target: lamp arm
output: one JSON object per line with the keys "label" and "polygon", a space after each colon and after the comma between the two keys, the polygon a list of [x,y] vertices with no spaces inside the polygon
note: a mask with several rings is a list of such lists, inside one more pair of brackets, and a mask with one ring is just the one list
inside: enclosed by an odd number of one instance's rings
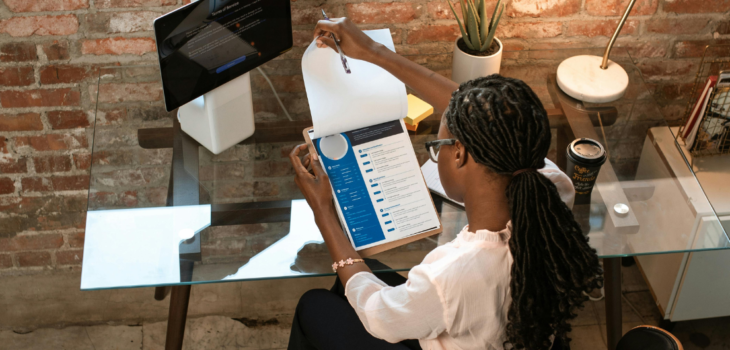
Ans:
{"label": "lamp arm", "polygon": [[602,63],[600,67],[602,69],[607,69],[608,63],[608,58],[613,45],[621,30],[632,9],[634,5],[636,0],[631,0],[624,14],[618,24],[618,26],[610,40],[605,50],[603,57]]}

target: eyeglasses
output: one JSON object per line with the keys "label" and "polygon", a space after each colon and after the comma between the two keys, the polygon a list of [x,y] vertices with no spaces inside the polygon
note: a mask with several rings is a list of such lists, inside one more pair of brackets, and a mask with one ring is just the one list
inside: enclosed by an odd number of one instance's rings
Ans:
{"label": "eyeglasses", "polygon": [[425,146],[428,152],[429,152],[430,158],[434,163],[438,163],[438,156],[440,149],[442,145],[454,145],[457,139],[442,139],[440,140],[436,140],[430,141],[425,143]]}

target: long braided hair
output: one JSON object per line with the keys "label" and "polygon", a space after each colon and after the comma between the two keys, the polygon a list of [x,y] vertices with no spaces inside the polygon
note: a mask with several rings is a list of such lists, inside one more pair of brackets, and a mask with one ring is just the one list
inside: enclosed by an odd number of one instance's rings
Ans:
{"label": "long braided hair", "polygon": [[[550,335],[563,339],[564,346],[570,346],[567,334],[571,329],[567,321],[575,317],[574,311],[589,298],[583,294],[603,285],[602,273],[595,250],[590,247],[571,211],[561,199],[554,184],[538,171],[520,172],[511,179],[506,191],[510,207],[512,230],[509,246],[514,261],[511,270],[510,292],[512,300],[508,313],[508,323],[506,327],[507,343],[518,349],[526,348],[531,350],[550,349]],[[474,161],[485,166],[496,174],[510,176],[518,170],[543,168],[550,144],[551,134],[545,109],[535,93],[523,81],[494,74],[464,83],[453,93],[446,119],[448,129],[463,145]]]}

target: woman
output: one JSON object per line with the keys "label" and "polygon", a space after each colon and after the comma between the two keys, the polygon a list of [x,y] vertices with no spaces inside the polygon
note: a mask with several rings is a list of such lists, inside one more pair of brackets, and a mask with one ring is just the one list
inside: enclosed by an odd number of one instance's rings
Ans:
{"label": "woman", "polygon": [[[602,286],[602,273],[595,250],[591,249],[563,199],[570,201],[573,195],[571,181],[551,163],[546,168],[546,158],[551,135],[545,110],[534,92],[521,81],[494,75],[465,83],[461,86],[384,48],[371,40],[346,19],[318,22],[314,35],[319,48],[334,47],[330,32],[334,34],[345,54],[380,66],[401,80],[437,109],[445,110],[437,139],[427,145],[436,157],[440,177],[448,197],[465,203],[468,224],[453,241],[434,249],[421,264],[411,270],[405,283],[394,274],[373,274],[366,264],[351,261],[337,268],[338,282],[332,291],[317,290],[306,293],[298,304],[288,349],[398,349],[419,348],[411,339],[417,339],[422,349],[551,349],[553,342],[568,345],[569,320],[575,317],[574,311],[588,298],[584,294]],[[313,210],[315,219],[334,261],[360,258],[340,228],[334,206],[330,184],[316,155],[298,156],[307,146],[301,145],[292,150],[290,158],[296,171],[295,181]]]}

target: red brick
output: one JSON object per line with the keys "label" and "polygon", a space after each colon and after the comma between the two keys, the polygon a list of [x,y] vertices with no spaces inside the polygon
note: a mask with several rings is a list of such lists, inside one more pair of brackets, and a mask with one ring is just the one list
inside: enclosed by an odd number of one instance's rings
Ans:
{"label": "red brick", "polygon": [[76,169],[81,170],[87,170],[90,168],[91,164],[91,154],[87,153],[76,153],[78,154],[73,154],[73,159]]}
{"label": "red brick", "polygon": [[11,212],[17,214],[32,214],[37,212],[42,209],[47,211],[54,210],[60,210],[60,207],[55,204],[61,201],[57,201],[58,197],[52,196],[47,197],[6,197],[0,198],[0,212]]}
{"label": "red brick", "polygon": [[60,60],[65,60],[70,58],[68,41],[53,40],[53,41],[44,42],[42,45],[42,49],[49,61]]}
{"label": "red brick", "polygon": [[40,118],[40,114],[29,112],[31,113],[11,114],[0,114],[0,131],[20,131],[43,130],[43,125]]}
{"label": "red brick", "polygon": [[43,231],[60,230],[79,228],[83,228],[85,222],[86,212],[78,212],[76,213],[54,213],[39,215],[36,219],[36,229]]}
{"label": "red brick", "polygon": [[86,136],[82,134],[49,134],[34,136],[24,136],[16,138],[16,146],[19,148],[30,147],[37,151],[49,151],[75,149],[87,148],[88,146]]}
{"label": "red brick", "polygon": [[46,192],[52,190],[52,183],[49,178],[33,177],[27,177],[21,179],[21,185],[23,193],[34,192]]}
{"label": "red brick", "polygon": [[366,2],[367,3],[347,4],[346,6],[349,18],[354,22],[362,24],[373,23],[406,23],[411,21],[416,18],[415,10],[412,4],[405,2],[380,3]]}
{"label": "red brick", "polygon": [[75,233],[69,234],[67,238],[68,240],[69,246],[73,248],[83,248],[84,244],[85,234],[84,232],[78,232],[80,233]]}
{"label": "red brick", "polygon": [[121,207],[136,207],[138,203],[138,195],[136,191],[126,191],[119,193],[115,192],[97,191],[90,191],[89,198],[90,207],[98,209],[98,208]]}
{"label": "red brick", "polygon": [[10,255],[8,254],[0,254],[0,268],[2,269],[11,268],[13,267],[13,263]]}
{"label": "red brick", "polygon": [[13,180],[9,178],[5,177],[0,177],[0,194],[7,194],[15,192],[15,185]]}
{"label": "red brick", "polygon": [[[591,21],[572,21],[568,22],[568,26],[565,34],[568,36],[584,36],[591,37],[602,36],[611,37],[618,26],[618,20],[595,20]],[[639,21],[635,20],[627,20],[621,31],[621,35],[629,35],[634,33],[638,29]]]}
{"label": "red brick", "polygon": [[641,62],[637,65],[643,75],[647,80],[666,79],[678,78],[678,77],[694,73],[696,64],[692,61],[682,60],[649,60]]}
{"label": "red brick", "polygon": [[19,232],[24,231],[28,228],[29,224],[29,220],[27,218],[14,216],[16,217],[10,217],[0,218],[0,250],[8,250],[3,247],[7,245],[7,239],[1,237],[11,237],[15,236]]}
{"label": "red brick", "polygon": [[35,82],[34,71],[33,67],[5,67],[0,69],[0,85],[9,86],[24,86],[29,85]]}
{"label": "red brick", "polygon": [[154,205],[158,206],[162,206],[166,204],[167,200],[168,190],[166,187],[155,187],[151,188],[145,188],[144,194],[146,198],[148,203]]}
{"label": "red brick", "polygon": [[0,21],[0,33],[6,33],[14,37],[25,37],[33,35],[45,36],[48,35],[68,35],[75,34],[78,30],[79,25],[78,18],[72,14],[55,16],[40,16],[12,17],[8,19]]}
{"label": "red brick", "polygon": [[647,21],[647,31],[651,32],[669,34],[695,34],[701,32],[706,27],[710,20],[706,18],[666,18],[664,19],[652,19]]}
{"label": "red brick", "polygon": [[[680,58],[695,57],[702,57],[704,53],[706,46],[715,44],[722,45],[730,44],[730,39],[725,39],[723,40],[705,40],[683,41],[677,41],[674,45],[674,57]],[[720,49],[714,49],[710,51],[710,54],[725,57],[730,56],[730,49],[723,47]]]}
{"label": "red brick", "polygon": [[[623,14],[628,6],[630,0],[585,0],[585,8],[588,14],[598,16],[618,16]],[[650,15],[656,12],[659,0],[638,0],[635,4],[631,12],[631,16],[642,15]]]}
{"label": "red brick", "polygon": [[153,20],[164,13],[149,11],[135,11],[133,12],[99,12],[92,14],[87,14],[85,18],[87,25],[89,31],[99,33],[127,33],[143,31],[153,31]]}
{"label": "red brick", "polygon": [[54,191],[79,190],[83,190],[88,189],[89,185],[89,175],[76,175],[74,176],[55,176],[51,178],[52,183]]}
{"label": "red brick", "polygon": [[0,158],[0,174],[18,174],[27,172],[27,162],[25,158],[15,159],[4,158]]}
{"label": "red brick", "polygon": [[[301,75],[290,76],[288,75],[270,75],[268,76],[275,88],[279,92],[305,92],[303,78]],[[257,74],[251,76],[251,83],[253,91],[266,92],[271,92],[270,87],[263,76]]]}
{"label": "red brick", "polygon": [[173,5],[177,4],[177,0],[96,0],[95,4],[97,8],[113,8],[136,7],[155,7]]}
{"label": "red brick", "polygon": [[90,124],[86,112],[81,110],[74,110],[70,111],[51,111],[47,113],[48,120],[54,130],[59,129],[64,129],[81,128],[90,126]]}
{"label": "red brick", "polygon": [[431,25],[409,30],[407,40],[407,44],[416,44],[425,42],[444,41],[453,41],[460,35],[460,31],[457,25]]}
{"label": "red brick", "polygon": [[324,9],[331,18],[336,14],[332,13],[331,8],[318,6],[317,7],[309,6],[304,8],[298,8],[292,7],[292,25],[315,25],[318,21],[323,19],[321,10]]}
{"label": "red brick", "polygon": [[83,250],[71,250],[67,251],[56,251],[56,261],[57,265],[81,265],[83,260]]}
{"label": "red brick", "polygon": [[88,8],[89,7],[88,0],[4,0],[5,3],[10,10],[14,12],[33,12],[56,11],[69,11]]}
{"label": "red brick", "polygon": [[723,13],[730,10],[730,1],[726,0],[704,0],[699,2],[694,0],[676,0],[672,1],[665,1],[663,9],[665,12],[684,13]]}
{"label": "red brick", "polygon": [[71,170],[72,166],[71,161],[69,156],[65,155],[53,155],[55,156],[33,157],[36,173],[44,173],[65,172]]}
{"label": "red brick", "polygon": [[120,108],[118,109],[97,109],[96,111],[95,122],[97,126],[102,125],[108,125],[117,124],[122,122],[126,120],[127,114],[127,110],[124,108]]}
{"label": "red brick", "polygon": [[714,32],[716,32],[721,35],[730,34],[730,20],[726,20],[726,21],[717,22]]}
{"label": "red brick", "polygon": [[155,41],[150,38],[130,38],[115,37],[111,38],[84,40],[82,43],[82,54],[101,55],[111,54],[112,55],[118,55],[127,54],[142,55],[149,52],[153,52],[156,50]]}
{"label": "red brick", "polygon": [[513,0],[508,5],[505,13],[511,17],[558,17],[569,16],[580,12],[581,0]]}
{"label": "red brick", "polygon": [[37,50],[35,44],[30,42],[15,42],[11,43],[0,44],[0,62],[18,62],[35,61],[37,58]]}
{"label": "red brick", "polygon": [[26,267],[49,266],[52,264],[51,259],[51,255],[49,252],[42,251],[38,252],[27,252],[15,254],[17,259],[19,267]]}
{"label": "red brick", "polygon": [[45,66],[40,69],[40,80],[41,84],[77,83],[87,79],[97,77],[98,73],[97,67],[86,65],[52,65],[50,66]]}
{"label": "red brick", "polygon": [[296,46],[305,47],[309,45],[312,41],[313,40],[312,35],[312,31],[310,30],[294,30],[293,33],[293,45]]}
{"label": "red brick", "polygon": [[0,91],[0,102],[4,108],[9,108],[35,107],[56,106],[76,106],[80,104],[80,92],[74,88],[59,88],[57,89],[39,89],[20,91]]}
{"label": "red brick", "polygon": [[500,23],[498,27],[496,35],[499,38],[521,38],[525,39],[544,38],[556,37],[562,33],[562,22],[529,22],[507,23]]}
{"label": "red brick", "polygon": [[649,58],[666,57],[668,52],[668,41],[647,40],[640,38],[629,38],[628,40],[621,38],[616,42],[616,47],[626,47],[633,58]]}
{"label": "red brick", "polygon": [[[449,6],[445,1],[441,0],[435,0],[437,1],[432,1],[427,4],[427,10],[431,17],[437,19],[455,19],[453,14]],[[488,14],[491,18],[491,12],[495,5],[496,1],[488,0],[487,3]],[[461,7],[456,3],[454,3],[454,8],[459,16],[460,20],[462,17]]]}
{"label": "red brick", "polygon": [[[157,82],[151,82],[149,83],[123,83],[103,84],[99,85],[98,98],[100,102],[111,103],[134,101],[160,101],[162,98],[162,90],[161,85]],[[96,86],[92,86],[90,89],[95,90]]]}
{"label": "red brick", "polygon": [[279,188],[277,184],[272,182],[256,181],[253,185],[254,196],[274,196],[279,194]]}
{"label": "red brick", "polygon": [[40,234],[38,235],[29,235],[17,236],[10,238],[0,238],[0,251],[21,251],[45,249],[55,249],[60,248],[63,244],[63,236],[59,234]]}

